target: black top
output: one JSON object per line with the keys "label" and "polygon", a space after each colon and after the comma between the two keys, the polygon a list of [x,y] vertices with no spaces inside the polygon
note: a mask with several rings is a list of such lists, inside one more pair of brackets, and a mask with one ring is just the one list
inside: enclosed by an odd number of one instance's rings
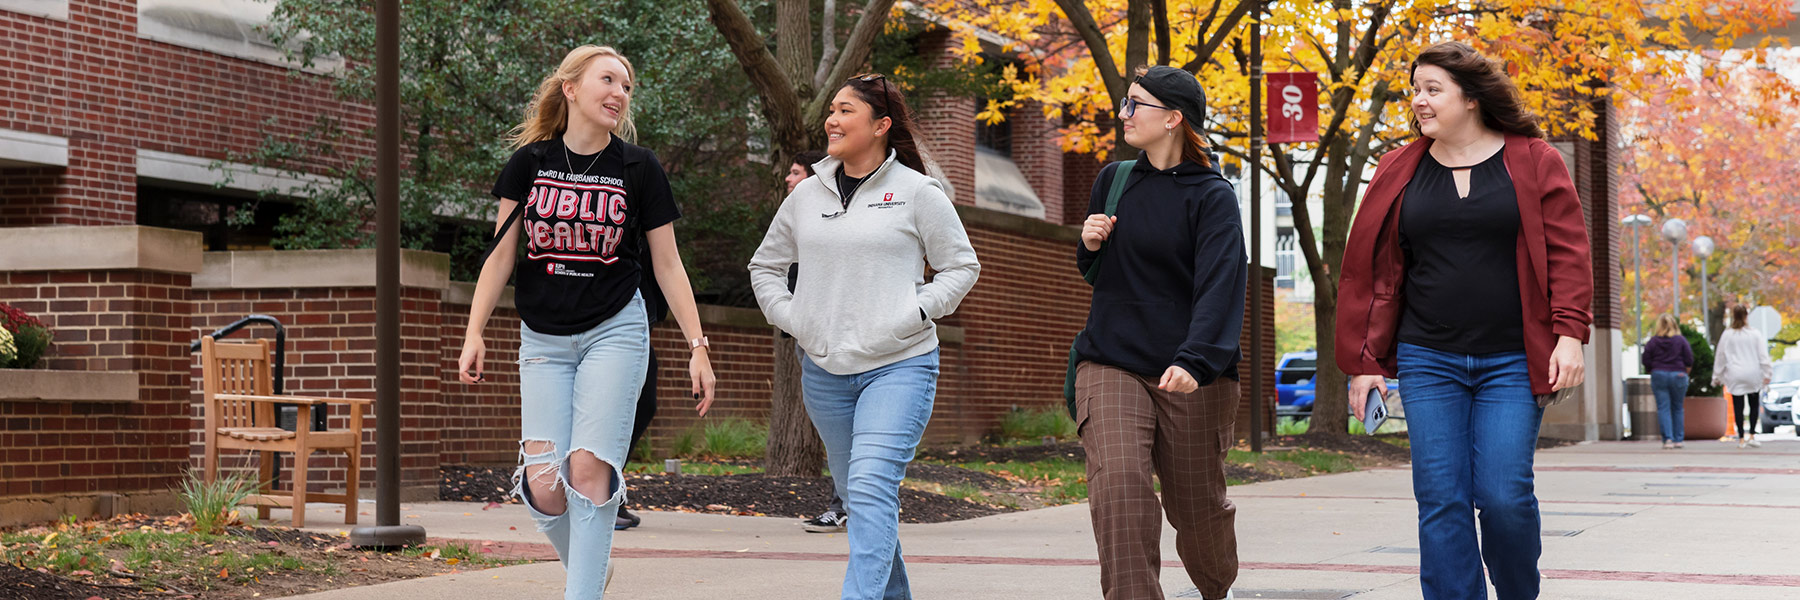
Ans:
{"label": "black top", "polygon": [[1398,341],[1447,352],[1482,354],[1525,350],[1523,322],[1516,258],[1520,221],[1516,194],[1500,151],[1470,169],[1469,197],[1459,197],[1451,170],[1426,153],[1406,189],[1400,215],[1400,243],[1405,255],[1405,304],[1396,335]]}
{"label": "black top", "polygon": [[[1075,348],[1082,358],[1149,377],[1159,377],[1170,365],[1183,367],[1202,387],[1223,378],[1238,379],[1237,365],[1241,358],[1239,343],[1244,315],[1248,268],[1237,194],[1217,170],[1188,161],[1159,172],[1140,154],[1114,216],[1118,219],[1098,268],[1086,330]],[[1091,190],[1088,214],[1101,214],[1117,163],[1104,167]],[[1084,273],[1096,254],[1077,243],[1077,269]]]}
{"label": "black top", "polygon": [[626,143],[615,136],[599,155],[567,154],[560,138],[527,145],[512,155],[491,192],[497,197],[529,203],[517,227],[527,250],[516,266],[515,301],[522,320],[534,331],[552,335],[574,335],[593,328],[622,309],[638,289],[644,273],[646,250],[640,246],[642,234],[680,218],[665,173],[652,152]]}
{"label": "black top", "polygon": [[858,187],[871,176],[873,172],[862,177],[852,177],[845,174],[844,170],[840,167],[836,176],[842,205],[845,210],[848,208],[850,201]]}

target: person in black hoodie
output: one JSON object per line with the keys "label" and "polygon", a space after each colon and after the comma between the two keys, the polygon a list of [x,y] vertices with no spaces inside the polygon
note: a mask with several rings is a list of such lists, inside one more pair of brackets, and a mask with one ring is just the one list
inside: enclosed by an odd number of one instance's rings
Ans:
{"label": "person in black hoodie", "polygon": [[[1104,168],[1094,184],[1076,263],[1084,275],[1094,268],[1092,303],[1085,331],[1074,345],[1080,357],[1075,386],[1076,421],[1087,456],[1092,521],[1100,554],[1102,591],[1108,600],[1164,598],[1159,577],[1161,520],[1151,475],[1161,481],[1161,506],[1177,532],[1176,548],[1191,580],[1205,598],[1230,598],[1238,567],[1233,506],[1226,496],[1223,460],[1233,440],[1233,423],[1239,397],[1237,364],[1248,268],[1236,193],[1208,156],[1202,128],[1205,111],[1204,95],[1193,74],[1161,65],[1141,72],[1118,109],[1126,143],[1143,150],[1128,171],[1119,162]],[[1106,198],[1116,176],[1127,178],[1114,215],[1105,214]]]}

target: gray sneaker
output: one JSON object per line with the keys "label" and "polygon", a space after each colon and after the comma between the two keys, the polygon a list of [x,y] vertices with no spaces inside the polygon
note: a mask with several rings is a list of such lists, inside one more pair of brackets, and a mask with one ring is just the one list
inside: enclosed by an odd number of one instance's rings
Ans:
{"label": "gray sneaker", "polygon": [[846,531],[848,514],[830,509],[816,517],[802,522],[805,531],[816,533],[840,533]]}

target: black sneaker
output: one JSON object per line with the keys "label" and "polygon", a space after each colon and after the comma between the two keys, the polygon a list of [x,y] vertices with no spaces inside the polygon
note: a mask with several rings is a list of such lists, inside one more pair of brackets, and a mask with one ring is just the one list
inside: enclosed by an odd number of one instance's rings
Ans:
{"label": "black sneaker", "polygon": [[641,525],[641,519],[623,507],[620,507],[615,522],[615,530],[624,530]]}
{"label": "black sneaker", "polygon": [[806,532],[821,533],[840,533],[846,531],[846,523],[849,516],[845,513],[829,509],[817,517],[802,522]]}

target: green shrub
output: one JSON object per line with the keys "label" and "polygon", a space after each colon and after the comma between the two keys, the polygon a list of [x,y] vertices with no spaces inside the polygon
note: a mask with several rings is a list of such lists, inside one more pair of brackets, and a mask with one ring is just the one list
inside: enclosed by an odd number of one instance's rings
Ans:
{"label": "green shrub", "polygon": [[672,451],[676,457],[689,459],[704,458],[754,459],[765,456],[769,435],[767,427],[741,418],[729,418],[695,425],[677,435],[672,443]]}
{"label": "green shrub", "polygon": [[1711,383],[1714,360],[1714,352],[1712,346],[1706,339],[1703,333],[1685,323],[1680,326],[1681,333],[1692,347],[1694,365],[1689,375],[1690,383],[1687,392],[1688,397],[1716,397],[1722,395],[1722,390]]}
{"label": "green shrub", "polygon": [[1061,439],[1073,438],[1076,434],[1076,425],[1067,415],[1067,410],[1061,404],[1032,410],[1013,409],[1004,415],[1000,423],[1002,437],[1012,439],[1022,439],[1033,440],[1048,436],[1052,436]]}

